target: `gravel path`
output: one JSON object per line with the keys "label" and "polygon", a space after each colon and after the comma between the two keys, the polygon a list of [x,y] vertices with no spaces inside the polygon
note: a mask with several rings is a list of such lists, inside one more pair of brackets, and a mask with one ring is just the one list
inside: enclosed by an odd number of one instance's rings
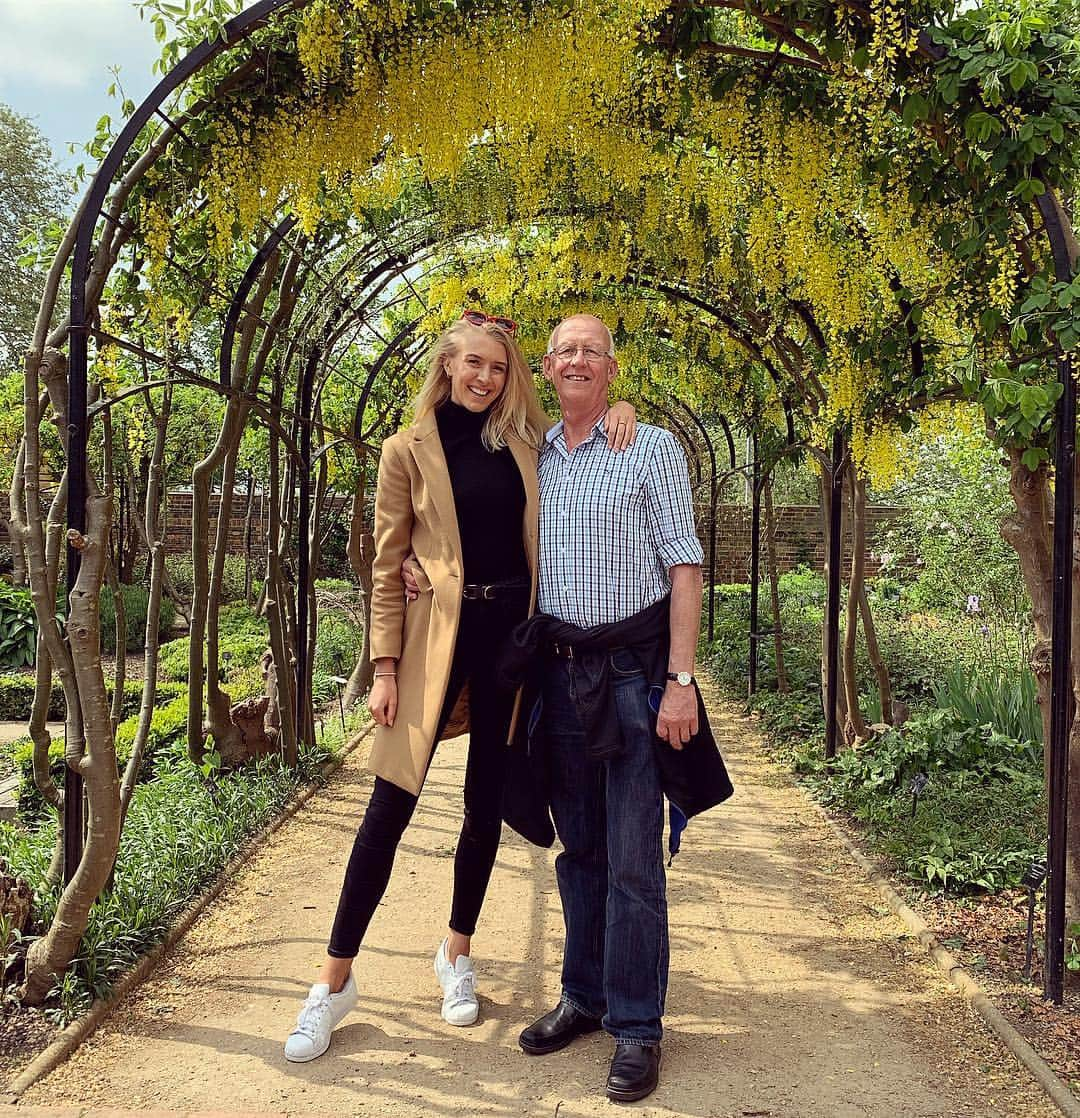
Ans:
{"label": "gravel path", "polygon": [[[557,999],[562,927],[550,852],[536,850],[507,832],[474,948],[480,970],[481,1018],[475,1027],[457,1030],[442,1023],[431,959],[446,918],[465,752],[464,739],[443,745],[356,971],[363,1002],[337,1031],[329,1054],[309,1065],[288,1065],[280,1047],[318,965],[368,780],[360,755],[352,756],[328,788],[267,843],[157,972],[68,1063],[24,1096],[31,1106],[382,1116],[543,1115],[565,1118],[613,1113],[601,1092],[612,1045],[599,1034],[547,1058],[526,1058],[515,1045],[518,1031]],[[657,1093],[636,1108],[644,1114],[761,1118],[907,1118],[1053,1115],[1031,1080],[981,1027],[860,877],[804,795],[765,757],[752,725],[714,701],[714,723],[736,782],[736,799],[692,824],[669,876],[672,959],[662,1081]]]}

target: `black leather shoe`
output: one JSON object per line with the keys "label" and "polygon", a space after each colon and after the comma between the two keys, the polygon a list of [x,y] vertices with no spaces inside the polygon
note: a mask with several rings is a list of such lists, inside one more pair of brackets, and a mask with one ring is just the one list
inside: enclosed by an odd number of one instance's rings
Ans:
{"label": "black leather shoe", "polygon": [[606,1091],[609,1099],[620,1102],[630,1102],[639,1100],[651,1094],[658,1085],[661,1049],[659,1044],[649,1045],[617,1044],[608,1075]]}
{"label": "black leather shoe", "polygon": [[518,1043],[526,1053],[533,1055],[544,1055],[564,1048],[579,1036],[598,1031],[602,1025],[600,1019],[584,1014],[562,1001],[558,1006],[521,1032]]}

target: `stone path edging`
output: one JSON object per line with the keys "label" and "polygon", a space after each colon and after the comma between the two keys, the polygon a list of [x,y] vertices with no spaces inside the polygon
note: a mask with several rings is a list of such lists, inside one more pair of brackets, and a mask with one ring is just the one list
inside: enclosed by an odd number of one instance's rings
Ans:
{"label": "stone path edging", "polygon": [[[297,813],[321,788],[321,784],[313,783],[297,794],[273,820],[246,841],[210,886],[192,902],[165,938],[117,981],[109,997],[96,999],[85,1015],[68,1025],[51,1044],[36,1057],[0,1095],[0,1103],[14,1105],[27,1090],[69,1058],[83,1042],[104,1022],[125,996],[150,974],[159,960],[183,937],[197,918],[221,893],[257,847]],[[374,730],[373,724],[356,733],[344,746],[339,756],[320,767],[319,774],[324,780],[336,772],[348,757]]]}
{"label": "stone path edging", "polygon": [[939,970],[957,989],[967,1002],[1011,1053],[1032,1075],[1050,1099],[1067,1118],[1080,1118],[1080,1100],[1050,1066],[1008,1021],[970,974],[940,942],[922,918],[907,905],[892,885],[876,868],[816,799],[807,795],[852,858],[868,876],[891,911],[921,943]]}

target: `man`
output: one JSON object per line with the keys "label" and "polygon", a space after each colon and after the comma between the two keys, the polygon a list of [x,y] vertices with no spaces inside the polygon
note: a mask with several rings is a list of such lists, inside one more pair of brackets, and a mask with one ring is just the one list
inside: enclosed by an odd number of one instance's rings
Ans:
{"label": "man", "polygon": [[[515,633],[515,646],[503,652],[498,670],[510,682],[527,682],[514,745],[527,738],[537,747],[512,751],[523,767],[508,786],[503,818],[529,840],[550,847],[556,831],[564,849],[555,861],[566,930],[560,1004],[522,1032],[518,1043],[531,1055],[553,1054],[581,1035],[604,1028],[616,1041],[606,1091],[617,1102],[645,1098],[658,1084],[669,949],[662,839],[664,795],[688,818],[725,800],[733,790],[708,727],[693,675],[702,598],[701,547],[694,526],[690,485],[684,456],[670,433],[641,423],[634,445],[616,456],[609,453],[602,426],[610,386],[618,371],[611,332],[599,318],[578,314],[561,322],[550,339],[543,370],[558,394],[564,419],[549,432],[539,462],[540,531],[538,613]],[[408,561],[402,571],[410,593],[416,590]]]}
{"label": "man", "polygon": [[[600,677],[585,670],[586,644],[551,642],[542,687],[551,815],[563,848],[555,863],[567,932],[560,1004],[521,1033],[521,1048],[536,1056],[557,1051],[581,1035],[604,1027],[617,1044],[607,1080],[608,1097],[622,1102],[643,1098],[657,1087],[669,948],[662,838],[663,798],[654,734],[677,751],[698,731],[698,696],[692,680],[702,600],[701,549],[695,527],[686,461],[671,433],[640,424],[634,445],[620,455],[608,454],[601,422],[618,368],[610,329],[597,317],[577,314],[563,321],[553,333],[542,367],[559,396],[563,419],[549,433],[539,461],[540,527],[539,613],[581,630],[605,634]],[[639,631],[631,640],[627,626],[658,611],[662,631],[653,644],[669,647],[658,711],[649,706],[660,689],[646,671]],[[583,723],[581,686],[599,688],[598,702],[612,701],[615,717]]]}

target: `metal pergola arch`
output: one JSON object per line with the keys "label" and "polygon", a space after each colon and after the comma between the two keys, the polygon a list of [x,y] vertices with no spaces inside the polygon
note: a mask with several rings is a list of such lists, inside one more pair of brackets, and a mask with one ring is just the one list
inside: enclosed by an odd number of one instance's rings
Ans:
{"label": "metal pergola arch", "polygon": [[[221,38],[203,43],[179,62],[136,110],[103,161],[80,212],[74,238],[69,322],[67,326],[69,368],[67,423],[68,479],[68,526],[67,575],[69,594],[74,588],[79,566],[78,542],[85,534],[87,490],[87,371],[88,339],[93,327],[86,310],[93,237],[99,215],[109,219],[102,209],[114,178],[143,128],[156,115],[165,120],[168,131],[176,127],[160,109],[169,95],[215,57],[239,44],[257,27],[279,12],[305,7],[309,0],[261,0],[226,24]],[[1072,359],[1058,349],[1055,360],[1063,391],[1057,407],[1057,426],[1055,507],[1050,764],[1050,801],[1048,853],[1046,994],[1053,1002],[1061,1003],[1064,971],[1065,890],[1068,782],[1068,748],[1072,695],[1070,684],[1075,440],[1076,402]],[[1065,283],[1072,279],[1073,264],[1060,213],[1052,196],[1045,193],[1034,198],[1051,248],[1056,279]],[[760,52],[762,65],[798,65],[820,68],[812,46],[793,31],[783,39],[796,54]],[[69,767],[64,810],[69,843],[81,832],[81,803],[76,776]],[[934,62],[947,54],[923,29],[917,35],[918,52]],[[842,443],[837,433],[833,449],[833,486],[841,472]],[[870,8],[853,0],[845,4],[862,19],[870,19]],[[709,44],[721,54],[730,49],[721,44]]]}

